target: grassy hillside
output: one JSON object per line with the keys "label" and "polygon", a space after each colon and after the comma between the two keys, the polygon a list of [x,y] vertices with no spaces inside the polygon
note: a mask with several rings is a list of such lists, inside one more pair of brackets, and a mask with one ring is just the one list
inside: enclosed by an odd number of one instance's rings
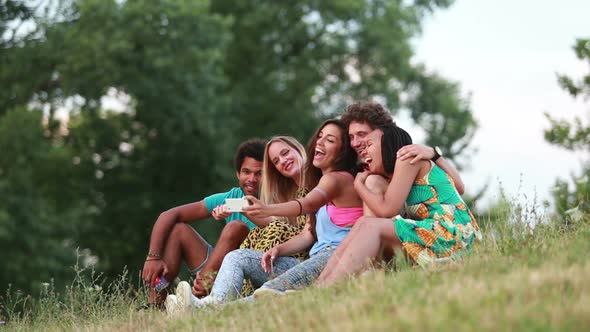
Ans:
{"label": "grassy hillside", "polygon": [[497,331],[514,330],[541,331],[550,330],[571,331],[590,330],[590,260],[586,257],[590,249],[590,222],[587,218],[565,229],[552,225],[539,225],[532,233],[528,227],[488,220],[484,232],[485,237],[472,254],[464,260],[441,271],[427,271],[410,267],[398,262],[397,269],[374,271],[329,289],[309,289],[283,297],[266,299],[253,304],[235,304],[192,312],[180,318],[170,319],[164,314],[153,310],[136,311],[137,300],[127,295],[121,286],[116,286],[110,291],[74,284],[68,297],[59,301],[55,296],[48,295],[42,300],[31,300],[30,314],[21,319],[14,319],[0,330],[88,330],[111,331],[153,330],[259,331],[372,331],[413,330],[466,331],[482,330]]}

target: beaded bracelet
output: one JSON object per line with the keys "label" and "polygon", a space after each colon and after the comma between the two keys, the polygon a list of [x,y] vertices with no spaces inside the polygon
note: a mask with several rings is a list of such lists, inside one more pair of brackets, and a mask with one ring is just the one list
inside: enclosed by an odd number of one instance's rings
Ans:
{"label": "beaded bracelet", "polygon": [[157,253],[148,253],[146,259],[146,261],[153,260],[160,260],[161,258],[161,254]]}

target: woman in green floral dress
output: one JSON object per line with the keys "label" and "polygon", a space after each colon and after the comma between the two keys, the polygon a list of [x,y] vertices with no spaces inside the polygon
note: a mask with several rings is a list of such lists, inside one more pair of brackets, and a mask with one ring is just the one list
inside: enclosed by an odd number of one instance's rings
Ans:
{"label": "woman in green floral dress", "polygon": [[396,160],[396,154],[401,147],[412,143],[410,135],[395,125],[387,125],[373,131],[367,136],[365,158],[369,171],[358,174],[355,180],[355,188],[365,203],[365,216],[359,219],[349,234],[334,253],[324,270],[316,282],[320,286],[328,286],[350,275],[358,274],[371,266],[384,250],[401,249],[411,261],[420,266],[425,267],[447,262],[470,251],[475,241],[482,237],[475,218],[459,195],[450,177],[431,161],[422,160],[413,164],[408,160]]}

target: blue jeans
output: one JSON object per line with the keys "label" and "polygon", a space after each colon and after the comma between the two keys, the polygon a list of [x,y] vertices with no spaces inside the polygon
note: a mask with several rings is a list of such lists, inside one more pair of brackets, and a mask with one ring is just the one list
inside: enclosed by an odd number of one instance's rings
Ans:
{"label": "blue jeans", "polygon": [[279,257],[274,260],[272,275],[263,271],[261,266],[262,252],[249,249],[241,249],[235,250],[227,254],[224,259],[213,286],[210,296],[214,298],[217,302],[226,302],[237,298],[242,287],[245,278],[250,279],[254,287],[262,287],[276,289],[282,291],[290,289],[299,289],[311,285],[317,278],[323,269],[335,249],[334,247],[329,247],[321,250],[313,256],[302,262],[295,258],[291,257]]}
{"label": "blue jeans", "polygon": [[275,278],[264,283],[260,288],[268,288],[283,291],[294,289],[300,289],[311,285],[320,275],[336,248],[329,246],[319,251],[308,259],[299,263]]}

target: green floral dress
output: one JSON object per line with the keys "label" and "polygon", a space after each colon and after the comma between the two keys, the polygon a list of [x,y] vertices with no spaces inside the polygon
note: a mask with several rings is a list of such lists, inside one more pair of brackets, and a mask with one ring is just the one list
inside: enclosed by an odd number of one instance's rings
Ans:
{"label": "green floral dress", "polygon": [[[239,249],[250,249],[262,252],[266,252],[276,245],[283,243],[287,241],[302,231],[306,223],[307,219],[306,215],[297,216],[297,222],[293,225],[289,223],[284,219],[276,219],[264,227],[257,227],[251,230],[247,237],[241,245]],[[241,294],[243,296],[248,296],[252,294],[254,289],[250,280],[246,278]],[[296,195],[296,198],[303,198],[308,193],[304,188],[299,188]],[[291,256],[303,260],[308,256],[308,252],[301,252]]]}
{"label": "green floral dress", "polygon": [[412,261],[423,267],[434,264],[447,262],[462,255],[471,249],[475,241],[481,239],[481,233],[478,225],[473,215],[458,193],[451,178],[439,167],[432,163],[432,167],[429,173],[415,182],[406,200],[404,217],[398,215],[393,219],[397,234],[404,250]]}

